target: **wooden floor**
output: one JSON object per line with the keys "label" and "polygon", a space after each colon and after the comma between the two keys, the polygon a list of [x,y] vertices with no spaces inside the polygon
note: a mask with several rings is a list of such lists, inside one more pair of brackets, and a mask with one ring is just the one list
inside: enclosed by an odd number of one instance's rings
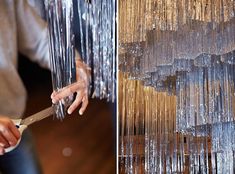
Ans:
{"label": "wooden floor", "polygon": [[[114,114],[113,105],[109,104],[105,101],[91,99],[90,101],[88,109],[83,116],[79,116],[77,110],[75,114],[68,116],[62,121],[57,120],[52,118],[48,118],[33,125],[31,127],[35,140],[42,168],[44,174],[114,174],[116,169],[115,144]],[[20,65],[20,70],[26,84],[29,94],[27,108],[25,115],[27,116],[47,107],[50,106],[51,102],[49,97],[51,92],[50,73],[43,71],[34,65],[29,65],[23,61]],[[26,66],[30,66],[26,72]]]}

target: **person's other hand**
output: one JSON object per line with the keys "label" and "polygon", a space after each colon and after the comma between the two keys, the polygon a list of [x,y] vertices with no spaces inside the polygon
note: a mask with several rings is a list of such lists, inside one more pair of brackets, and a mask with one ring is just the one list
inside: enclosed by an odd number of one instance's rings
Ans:
{"label": "person's other hand", "polygon": [[0,116],[0,155],[3,155],[5,152],[5,148],[7,148],[11,146],[15,146],[20,138],[21,135],[19,131],[16,127],[12,121],[12,120],[7,117],[3,116]]}
{"label": "person's other hand", "polygon": [[79,113],[81,116],[84,112],[88,104],[88,91],[90,79],[90,69],[86,64],[81,61],[81,59],[76,59],[76,83],[70,84],[72,85],[67,86],[62,89],[58,91],[54,91],[51,96],[52,102],[53,103],[55,104],[56,103],[62,99],[69,96],[74,94],[75,93],[77,94],[75,99],[68,109],[68,114],[71,114],[82,102],[82,105],[79,111]]}

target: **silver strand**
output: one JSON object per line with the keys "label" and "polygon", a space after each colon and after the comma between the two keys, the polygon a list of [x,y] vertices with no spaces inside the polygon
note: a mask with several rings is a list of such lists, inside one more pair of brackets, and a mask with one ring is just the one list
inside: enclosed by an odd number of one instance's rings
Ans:
{"label": "silver strand", "polygon": [[[87,1],[83,0],[78,2],[78,10],[80,25],[82,24],[81,19],[85,24],[85,28],[83,29],[80,28],[81,43],[82,55],[86,63],[92,68],[93,82],[93,86],[94,90],[92,96],[93,97],[97,97],[101,99],[105,98],[109,101],[115,102],[116,80],[116,49],[115,51],[116,43],[116,12],[116,0],[107,0],[97,1],[93,0]],[[85,36],[85,42],[83,41]],[[81,9],[83,6],[84,10]]]}
{"label": "silver strand", "polygon": [[[235,27],[235,18],[234,14],[235,4],[234,0],[145,0],[141,1],[125,0],[119,0],[119,39],[120,49],[119,53],[120,71],[126,74],[125,78],[131,80],[131,79],[140,80],[146,88],[153,87],[160,95],[165,92],[169,94],[174,94],[176,98],[173,123],[169,125],[169,110],[165,108],[168,104],[167,95],[163,95],[160,100],[150,92],[143,95],[142,99],[145,104],[141,106],[135,105],[144,111],[144,121],[145,125],[144,129],[145,141],[144,147],[145,173],[214,173],[234,173],[235,163],[234,154],[234,127],[235,107],[234,103],[235,83],[234,73]],[[171,148],[169,132],[173,129],[173,137],[180,136],[177,140],[173,138],[174,146]],[[135,164],[130,164],[128,168],[135,168]],[[126,84],[125,89],[134,88]],[[125,99],[124,103],[133,99]],[[159,124],[154,124],[156,120],[159,120]],[[128,111],[128,105],[123,104]],[[158,103],[157,107],[151,103]],[[133,112],[134,119],[137,118]],[[172,148],[174,153],[170,152]],[[126,96],[130,95],[126,92]]]}
{"label": "silver strand", "polygon": [[[58,91],[64,87],[69,85],[76,81],[76,73],[74,51],[74,35],[72,27],[73,27],[73,5],[72,0],[45,0],[45,5],[47,13],[47,16],[49,35],[50,63],[52,78],[53,91]],[[66,98],[54,105],[55,111],[57,118],[62,119],[65,117],[68,106],[70,105],[74,97],[72,96]]]}

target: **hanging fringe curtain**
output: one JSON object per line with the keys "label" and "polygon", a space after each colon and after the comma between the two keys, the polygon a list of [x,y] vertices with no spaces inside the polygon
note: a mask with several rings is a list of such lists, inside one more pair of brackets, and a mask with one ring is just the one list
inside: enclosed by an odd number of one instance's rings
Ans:
{"label": "hanging fringe curtain", "polygon": [[[234,89],[235,23],[235,1],[219,0],[141,0],[134,1],[127,0],[119,0],[119,70],[127,74],[125,78],[131,80],[139,80],[145,88],[150,88],[158,93],[167,93],[159,99],[153,94],[143,93],[140,100],[144,100],[142,105],[133,104],[140,111],[144,111],[143,122],[146,129],[141,133],[145,138],[145,149],[142,161],[145,165],[144,172],[149,173],[234,173],[234,144],[235,140],[234,127],[235,108],[234,103]],[[180,136],[184,139],[166,151],[165,148],[172,145],[172,141],[166,141],[166,137],[159,139],[158,130],[169,123],[167,116],[170,111],[161,109],[170,94],[176,96],[176,102],[168,105],[174,108],[175,116],[170,117],[174,123],[168,128],[173,130],[172,139]],[[122,142],[120,148],[127,149],[120,158],[136,156],[130,148],[136,144],[136,139],[140,134],[126,131],[125,136],[120,132]],[[126,99],[121,98],[122,105],[126,106],[133,101],[132,95],[139,93],[139,88],[129,82],[118,91],[125,93]],[[128,130],[134,130],[130,120],[138,120],[135,114],[130,116],[125,112],[120,111],[120,116],[129,119],[122,119],[121,126],[126,125]],[[125,173],[139,173],[137,165],[134,157],[124,164]],[[155,114],[162,118],[158,125],[154,124],[156,120]],[[161,129],[162,135],[169,134],[169,129]],[[181,157],[172,156],[171,151],[181,154]],[[154,130],[153,138],[146,138],[153,136],[149,130]],[[162,144],[159,149],[153,144]],[[154,107],[152,103],[159,103]],[[126,136],[134,139],[125,139]],[[159,162],[162,157],[163,161]]]}
{"label": "hanging fringe curtain", "polygon": [[[115,0],[90,1],[82,0],[77,1],[69,0],[45,0],[45,5],[47,13],[47,17],[49,33],[50,53],[52,76],[53,91],[57,91],[66,86],[74,83],[76,79],[75,56],[75,39],[74,28],[79,27],[80,53],[82,59],[92,69],[92,96],[114,102],[115,101],[116,81],[116,36],[115,32],[116,24],[116,4]],[[58,118],[63,118],[66,114],[66,110],[73,100],[73,96],[67,98],[55,105],[56,114]],[[78,11],[78,18],[74,19],[74,10]],[[79,26],[74,26],[76,20]],[[74,3],[78,3],[76,7]]]}

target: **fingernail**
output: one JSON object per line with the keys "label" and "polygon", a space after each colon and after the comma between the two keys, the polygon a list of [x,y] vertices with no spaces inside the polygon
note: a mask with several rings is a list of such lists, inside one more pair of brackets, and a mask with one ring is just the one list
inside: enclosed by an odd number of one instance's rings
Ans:
{"label": "fingernail", "polygon": [[55,104],[57,102],[53,99],[52,98],[52,103]]}
{"label": "fingernail", "polygon": [[83,115],[83,112],[81,111],[78,112],[80,113],[78,114]]}
{"label": "fingernail", "polygon": [[71,114],[71,110],[68,110],[68,114]]}

